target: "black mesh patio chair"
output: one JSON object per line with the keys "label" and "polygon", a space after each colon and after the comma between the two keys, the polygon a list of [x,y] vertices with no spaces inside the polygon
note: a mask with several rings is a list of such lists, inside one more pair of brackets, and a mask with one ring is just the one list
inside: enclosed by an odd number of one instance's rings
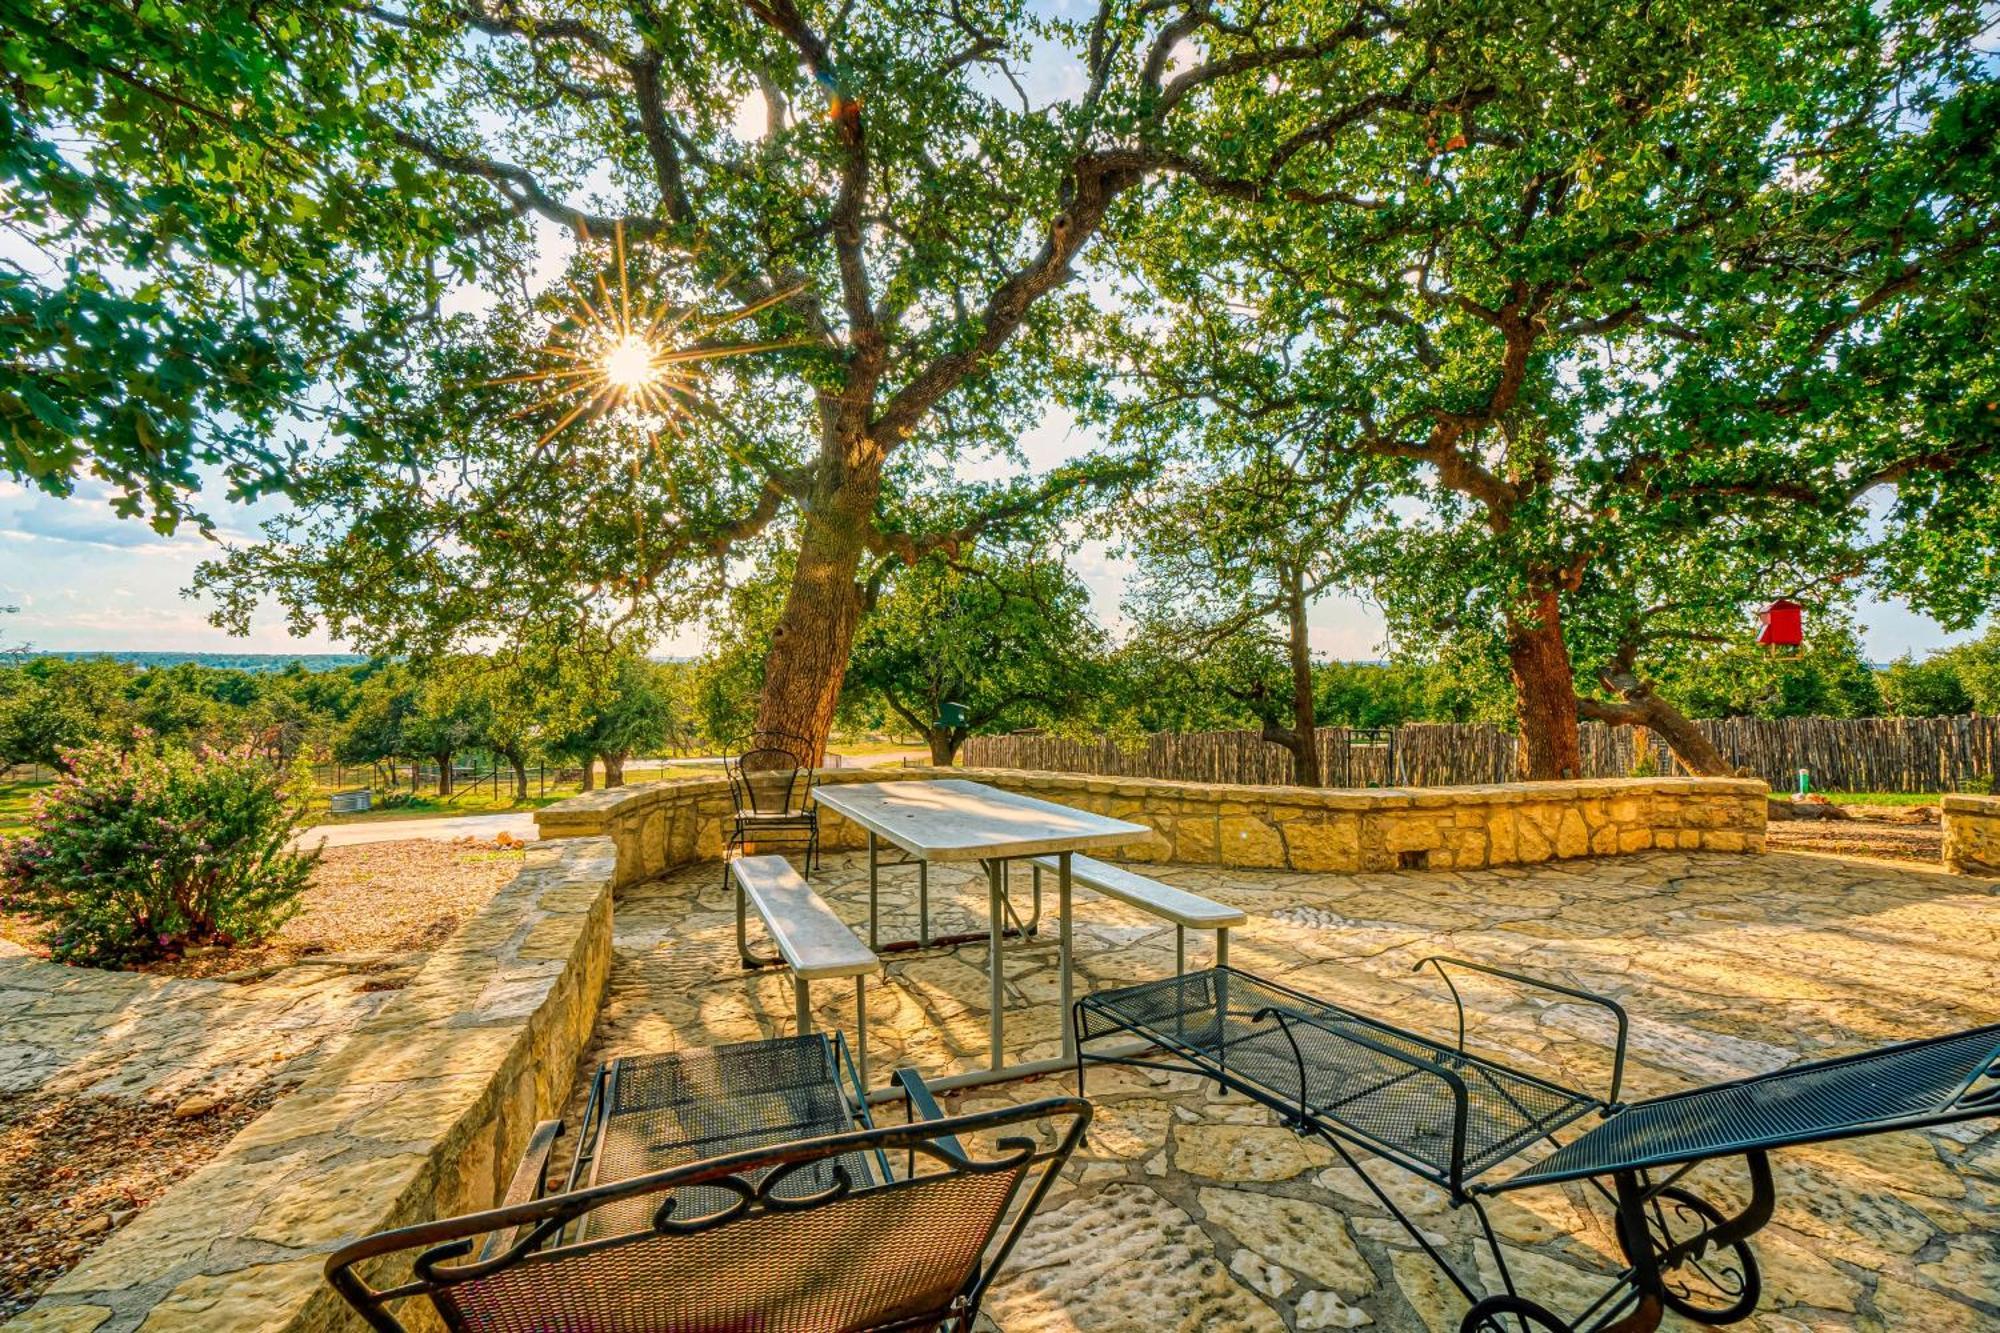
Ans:
{"label": "black mesh patio chair", "polygon": [[806,851],[802,873],[809,878],[818,859],[819,815],[812,801],[815,774],[812,765],[813,747],[806,739],[780,732],[758,732],[734,755],[725,755],[724,764],[734,805],[723,861],[724,886],[728,885],[728,861],[751,843],[767,849],[774,844],[803,845]]}
{"label": "black mesh patio chair", "polygon": [[[616,1061],[600,1070],[564,1193],[542,1195],[559,1121],[539,1125],[501,1207],[383,1233],[346,1245],[327,1260],[327,1279],[375,1331],[404,1333],[395,1307],[411,1299],[429,1304],[447,1329],[486,1333],[859,1333],[863,1330],[970,1330],[988,1288],[1084,1133],[1091,1108],[1078,1098],[1054,1098],[1002,1110],[945,1119],[914,1070],[897,1071],[911,1123],[875,1128],[855,1088],[840,1039],[816,1035]],[[647,1173],[617,1178],[634,1165]]]}

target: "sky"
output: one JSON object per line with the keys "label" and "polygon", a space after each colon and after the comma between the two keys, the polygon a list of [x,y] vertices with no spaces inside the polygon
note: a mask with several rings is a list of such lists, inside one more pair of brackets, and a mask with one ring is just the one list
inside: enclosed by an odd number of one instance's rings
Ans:
{"label": "sky", "polygon": [[[44,650],[138,650],[237,653],[338,652],[350,647],[318,635],[294,639],[274,607],[257,617],[247,637],[233,637],[208,623],[210,607],[184,593],[200,561],[216,552],[212,543],[192,530],[164,539],[140,522],[120,519],[111,511],[103,488],[87,483],[70,499],[55,499],[0,476],[0,605],[19,608],[0,622],[0,644],[25,640]],[[1316,653],[1346,661],[1385,656],[1383,619],[1371,606],[1350,596],[1324,599],[1311,613],[1311,642]],[[1882,663],[1911,652],[1918,655],[1963,639],[1904,606],[1862,601],[1857,618],[1867,656]],[[1120,604],[1131,566],[1098,542],[1079,542],[1071,564],[1090,589],[1098,617],[1115,631],[1123,626]],[[1032,469],[1042,471],[1099,446],[1100,440],[1053,412],[1019,442]],[[1020,70],[1030,96],[1038,102],[1075,94],[1083,74],[1069,53],[1046,49]],[[252,538],[257,524],[277,511],[272,500],[247,509],[224,503],[218,496],[209,507],[222,540]],[[540,267],[545,278],[559,272],[567,239],[553,226],[544,228]],[[1015,469],[1007,460],[989,460],[962,467],[966,479],[992,479]],[[35,270],[46,268],[47,257],[20,253],[18,238],[0,233],[0,251]],[[691,631],[657,645],[662,653],[691,656],[703,647]],[[761,105],[748,99],[737,120],[745,137],[761,132]],[[466,289],[448,303],[458,309],[483,305],[480,292]],[[1062,14],[1074,0],[1044,0],[1038,7]]]}

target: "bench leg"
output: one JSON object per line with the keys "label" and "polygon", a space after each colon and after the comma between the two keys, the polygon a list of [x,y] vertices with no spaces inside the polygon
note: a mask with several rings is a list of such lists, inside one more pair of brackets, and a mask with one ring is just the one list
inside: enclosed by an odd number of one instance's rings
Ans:
{"label": "bench leg", "polygon": [[797,1023],[797,1035],[804,1036],[812,1031],[812,1014],[809,996],[809,982],[794,976],[795,1003]]}
{"label": "bench leg", "polygon": [[872,951],[879,948],[878,906],[879,876],[879,846],[877,835],[870,830],[867,834],[867,847],[869,882],[869,946]]}
{"label": "bench leg", "polygon": [[930,925],[928,913],[928,861],[919,859],[918,867],[919,948],[928,948],[930,944]]}
{"label": "bench leg", "polygon": [[1184,925],[1177,923],[1175,927],[1176,935],[1176,977],[1183,976],[1186,970],[1186,929]]}
{"label": "bench leg", "polygon": [[1216,936],[1215,962],[1217,967],[1228,967],[1229,929],[1225,927],[1217,929]]}
{"label": "bench leg", "polygon": [[[729,881],[734,884],[735,896],[736,938],[741,965],[746,968],[755,967],[755,961],[749,952],[747,942],[746,898],[742,885],[731,876]],[[725,864],[725,874],[729,873]]]}

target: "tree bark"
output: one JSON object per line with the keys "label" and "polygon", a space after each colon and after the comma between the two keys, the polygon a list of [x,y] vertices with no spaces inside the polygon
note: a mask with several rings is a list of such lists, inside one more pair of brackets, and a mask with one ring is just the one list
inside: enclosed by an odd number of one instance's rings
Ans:
{"label": "tree bark", "polygon": [[438,767],[436,790],[439,797],[451,796],[453,789],[452,753],[445,753],[432,756]]}
{"label": "tree bark", "polygon": [[782,615],[772,634],[756,722],[758,733],[777,733],[805,741],[806,761],[816,766],[822,760],[861,611],[861,594],[856,578],[879,490],[879,462],[869,461],[857,467],[823,465],[822,472],[835,472],[834,479],[815,488],[814,501],[805,506],[797,561]]}
{"label": "tree bark", "polygon": [[580,791],[586,793],[595,791],[595,758],[587,755],[582,761],[582,769]]}
{"label": "tree bark", "polygon": [[1520,776],[1527,781],[1563,780],[1578,777],[1581,769],[1577,698],[1572,664],[1563,637],[1559,596],[1554,587],[1536,589],[1531,605],[1508,617],[1508,655],[1515,692],[1520,746]]}
{"label": "tree bark", "polygon": [[528,798],[528,776],[524,761],[517,755],[506,756],[514,774],[515,804],[525,803]]}
{"label": "tree bark", "polygon": [[1643,725],[1661,736],[1683,766],[1699,776],[1735,776],[1737,771],[1690,719],[1657,693],[1652,682],[1641,679],[1629,671],[1610,670],[1601,675],[1603,685],[1620,697],[1618,704],[1579,697],[1577,704],[1581,716],[1614,725]]}
{"label": "tree bark", "polygon": [[606,754],[601,755],[605,773],[604,785],[607,789],[624,786],[623,768],[626,756],[622,754]]}
{"label": "tree bark", "polygon": [[1292,725],[1295,784],[1308,787],[1322,787],[1323,779],[1317,746],[1314,686],[1306,620],[1306,606],[1302,571],[1290,570],[1287,575],[1289,581],[1287,611],[1289,626],[1289,652],[1292,681]]}
{"label": "tree bark", "polygon": [[948,767],[954,765],[956,753],[965,738],[965,734],[957,728],[928,727],[923,730],[930,752],[933,766]]}

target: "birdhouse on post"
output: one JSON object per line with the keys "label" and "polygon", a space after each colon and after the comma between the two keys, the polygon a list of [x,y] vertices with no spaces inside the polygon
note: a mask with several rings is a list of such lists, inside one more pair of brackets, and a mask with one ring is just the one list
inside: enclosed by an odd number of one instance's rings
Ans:
{"label": "birdhouse on post", "polygon": [[1802,645],[1802,619],[1803,607],[1798,603],[1781,597],[1759,613],[1759,631],[1757,641],[1760,645],[1795,647]]}
{"label": "birdhouse on post", "polygon": [[967,727],[969,718],[967,707],[961,703],[948,702],[941,704],[938,725],[941,729],[954,730]]}

